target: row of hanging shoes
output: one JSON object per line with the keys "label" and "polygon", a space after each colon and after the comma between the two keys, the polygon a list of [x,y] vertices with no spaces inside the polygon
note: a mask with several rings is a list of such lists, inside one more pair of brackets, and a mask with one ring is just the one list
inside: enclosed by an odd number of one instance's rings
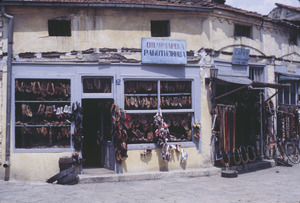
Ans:
{"label": "row of hanging shoes", "polygon": [[161,108],[191,108],[191,96],[168,96],[166,97],[161,97]]}
{"label": "row of hanging shoes", "polygon": [[110,79],[92,78],[86,78],[85,80],[84,78],[83,86],[84,92],[93,92],[110,93],[111,91],[111,81]]}
{"label": "row of hanging shoes", "polygon": [[126,81],[125,84],[125,94],[129,94],[144,93],[157,93],[157,82],[155,81]]}
{"label": "row of hanging shoes", "polygon": [[16,94],[21,93],[23,97],[25,94],[25,100],[26,98],[26,94],[34,95],[37,99],[44,99],[48,97],[65,97],[60,99],[62,99],[69,98],[71,93],[70,84],[68,83],[60,82],[58,81],[54,82],[43,80],[30,81],[22,80],[15,80],[15,90]]}
{"label": "row of hanging shoes", "polygon": [[138,97],[129,96],[131,97],[126,96],[125,99],[125,108],[128,109],[157,109],[158,102],[157,101],[157,97],[142,97],[136,96]]}
{"label": "row of hanging shoes", "polygon": [[36,113],[33,114],[33,113],[29,104],[23,104],[21,105],[22,111],[22,116],[31,117],[33,117],[33,115],[38,116],[43,116],[46,118],[52,118],[50,117],[55,116],[59,119],[59,118],[70,117],[72,113],[72,109],[71,106],[67,105],[62,106],[50,105],[40,104]]}

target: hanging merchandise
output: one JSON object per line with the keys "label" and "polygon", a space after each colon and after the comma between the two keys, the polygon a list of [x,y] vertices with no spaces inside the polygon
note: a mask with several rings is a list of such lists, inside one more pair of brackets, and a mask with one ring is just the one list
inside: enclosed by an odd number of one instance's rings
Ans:
{"label": "hanging merchandise", "polygon": [[201,124],[199,123],[194,123],[193,126],[193,133],[194,137],[199,139],[201,134]]}
{"label": "hanging merchandise", "polygon": [[186,152],[185,153],[183,149],[181,149],[180,153],[181,157],[180,155],[180,160],[183,164],[184,163],[187,161],[188,155]]}
{"label": "hanging merchandise", "polygon": [[157,144],[162,147],[161,154],[161,158],[166,161],[170,161],[171,159],[171,150],[177,150],[175,151],[180,152],[182,151],[182,160],[185,161],[187,160],[188,154],[182,150],[180,144],[172,145],[168,144],[168,139],[170,135],[169,130],[167,125],[164,121],[160,110],[154,117],[154,123],[156,128],[155,135],[155,139]]}
{"label": "hanging merchandise", "polygon": [[73,141],[74,145],[74,149],[79,152],[82,150],[82,144],[83,140],[82,129],[83,113],[83,109],[82,108],[78,102],[74,103],[73,103],[72,107],[72,111],[71,118],[72,122],[75,122],[74,134],[72,136]]}
{"label": "hanging merchandise", "polygon": [[130,122],[130,116],[126,114],[126,112],[121,108],[119,108],[117,104],[113,104],[111,108],[111,112],[113,124],[112,136],[113,136],[115,150],[115,154],[117,162],[120,162],[124,160],[128,157],[127,152],[127,143],[128,137],[127,133],[128,127],[129,129],[131,125]]}
{"label": "hanging merchandise", "polygon": [[146,157],[144,156],[148,155],[152,153],[152,148],[148,147],[149,148],[144,148],[144,150],[145,151],[141,152],[141,156]]}
{"label": "hanging merchandise", "polygon": [[[235,136],[236,114],[236,106],[218,104],[216,108],[216,111],[217,117],[216,121],[218,125],[215,125],[216,128],[220,128],[218,133],[214,133],[216,137],[217,142],[216,145],[216,161],[219,160],[222,164],[223,165],[229,165],[230,163],[231,157],[233,157],[234,162],[239,163],[240,163],[240,161],[237,156],[239,156],[239,152],[235,148]],[[218,157],[219,154],[219,158]]]}

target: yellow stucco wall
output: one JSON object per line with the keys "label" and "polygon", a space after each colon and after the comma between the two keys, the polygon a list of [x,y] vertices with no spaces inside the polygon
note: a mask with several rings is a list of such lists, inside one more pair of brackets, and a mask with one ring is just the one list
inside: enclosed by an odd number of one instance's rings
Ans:
{"label": "yellow stucco wall", "polygon": [[[65,52],[69,52],[73,50],[81,51],[93,48],[141,48],[141,38],[146,38],[151,37],[150,28],[150,20],[170,20],[171,36],[164,39],[171,39],[186,40],[187,46],[187,50],[198,50],[203,47],[218,50],[231,45],[246,45],[254,48],[267,55],[272,55],[279,57],[296,51],[300,48],[288,45],[288,33],[284,27],[276,26],[270,23],[264,23],[265,28],[261,26],[261,21],[256,19],[252,21],[253,25],[252,30],[252,38],[233,38],[234,24],[249,24],[249,17],[241,16],[232,16],[233,14],[223,11],[213,13],[158,11],[148,10],[97,8],[55,8],[55,13],[52,8],[42,7],[38,9],[8,8],[7,12],[13,15],[15,19],[14,28],[14,53],[35,52],[47,52],[52,51]],[[71,23],[72,37],[48,37],[48,19],[70,19]],[[251,49],[252,54],[259,55],[259,53]]]}
{"label": "yellow stucco wall", "polygon": [[132,150],[128,151],[128,158],[124,161],[123,161],[121,166],[123,173],[137,172],[152,171],[160,171],[183,170],[193,168],[198,168],[202,167],[201,162],[202,156],[198,152],[198,151],[194,146],[189,148],[184,148],[184,151],[188,153],[188,158],[185,163],[180,161],[180,152],[173,150],[171,152],[171,157],[170,161],[165,161],[160,158],[161,149],[155,149],[149,154],[145,156],[141,156],[140,154],[144,150]]}
{"label": "yellow stucco wall", "polygon": [[54,175],[59,172],[59,165],[58,161],[61,156],[69,156],[72,154],[70,153],[13,153],[11,157],[10,178],[10,179],[23,180],[34,180],[45,181]]}

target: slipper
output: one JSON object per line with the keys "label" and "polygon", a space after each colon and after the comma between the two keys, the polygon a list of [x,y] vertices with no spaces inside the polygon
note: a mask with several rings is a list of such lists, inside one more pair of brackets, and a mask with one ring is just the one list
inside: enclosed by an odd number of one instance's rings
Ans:
{"label": "slipper", "polygon": [[96,89],[100,90],[101,86],[101,80],[97,78],[95,78],[93,82],[94,83],[94,87],[96,87]]}

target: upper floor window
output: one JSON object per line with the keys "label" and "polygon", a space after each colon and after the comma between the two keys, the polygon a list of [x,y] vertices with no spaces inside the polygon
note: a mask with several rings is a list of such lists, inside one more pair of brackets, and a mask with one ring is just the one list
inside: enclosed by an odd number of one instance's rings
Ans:
{"label": "upper floor window", "polygon": [[170,35],[170,21],[166,20],[164,21],[151,21],[151,36],[154,37],[169,37]]}
{"label": "upper floor window", "polygon": [[251,33],[252,29],[251,26],[239,25],[236,24],[234,30],[234,36],[237,37],[246,37],[251,38]]}
{"label": "upper floor window", "polygon": [[294,32],[290,32],[289,37],[289,44],[292,45],[298,45],[298,40],[297,42],[298,38],[298,35],[296,31],[292,31]]}
{"label": "upper floor window", "polygon": [[69,20],[48,20],[48,30],[49,36],[71,36],[71,21]]}

